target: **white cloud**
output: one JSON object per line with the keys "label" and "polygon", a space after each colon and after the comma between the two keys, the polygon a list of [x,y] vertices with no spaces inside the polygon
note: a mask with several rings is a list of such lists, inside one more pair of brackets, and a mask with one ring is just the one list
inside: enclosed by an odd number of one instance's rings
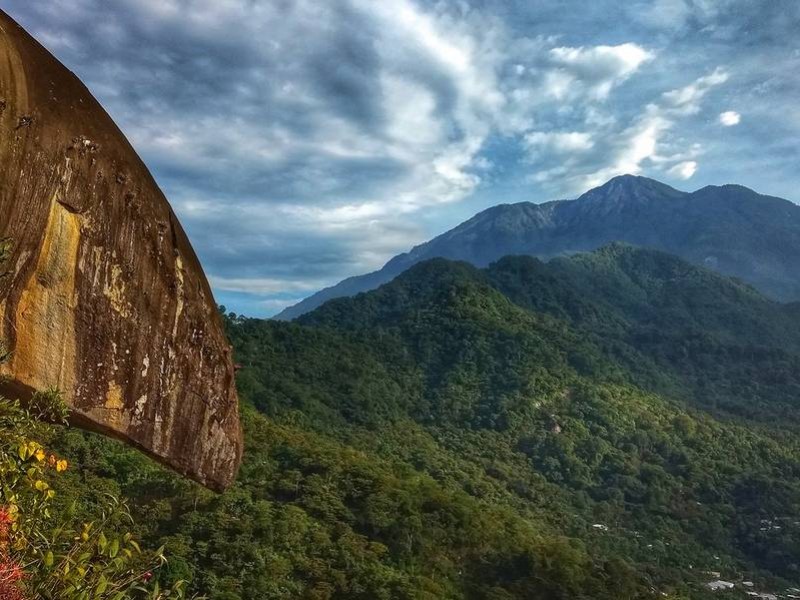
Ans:
{"label": "white cloud", "polygon": [[601,71],[618,78],[628,76],[637,70],[642,63],[652,59],[654,55],[637,44],[631,43],[626,43],[616,46],[603,45],[591,47],[559,47],[551,49],[550,53],[555,62],[576,67],[579,70]]}
{"label": "white cloud", "polygon": [[723,69],[718,67],[711,73],[698,79],[693,84],[664,93],[662,99],[662,103],[666,109],[685,115],[696,114],[700,109],[700,102],[710,90],[717,86],[726,82],[729,78],[728,73]]}
{"label": "white cloud", "polygon": [[657,156],[658,144],[664,132],[668,130],[672,125],[670,121],[662,116],[657,106],[650,105],[643,116],[637,120],[634,124],[617,134],[615,138],[610,140],[605,152],[605,166],[583,176],[575,174],[574,178],[576,190],[581,190],[599,185],[616,176],[626,174],[639,174],[642,170],[642,163]]}
{"label": "white cloud", "polygon": [[692,14],[692,10],[685,0],[649,0],[646,2],[633,5],[631,12],[633,17],[652,27],[668,29],[679,29],[685,26]]}
{"label": "white cloud", "polygon": [[261,295],[269,295],[283,293],[311,292],[319,289],[324,285],[324,280],[308,280],[300,282],[289,279],[265,278],[230,278],[211,276],[209,282],[218,290],[247,293]]}
{"label": "white cloud", "polygon": [[538,153],[553,152],[561,154],[565,153],[584,152],[589,150],[595,145],[590,134],[583,132],[544,132],[538,131],[525,134],[524,141],[528,148]]}
{"label": "white cloud", "polygon": [[739,124],[741,120],[741,114],[735,111],[724,111],[719,116],[719,122],[724,126],[729,127],[734,126]]}
{"label": "white cloud", "polygon": [[554,65],[561,69],[548,74],[549,92],[557,98],[563,98],[570,87],[579,83],[578,87],[585,86],[593,98],[606,99],[613,88],[627,79],[645,63],[656,58],[654,53],[634,43],[626,43],[614,46],[603,45],[588,47],[558,47],[550,49],[550,57]]}
{"label": "white cloud", "polygon": [[695,161],[685,161],[676,164],[667,170],[668,175],[684,180],[690,179],[696,172],[699,164]]}
{"label": "white cloud", "polygon": [[528,134],[525,139],[529,159],[533,164],[532,180],[541,184],[552,184],[568,192],[578,193],[601,184],[615,176],[626,174],[640,174],[647,168],[664,172],[673,178],[690,179],[698,169],[697,156],[702,153],[702,147],[697,143],[690,145],[689,150],[676,148],[677,143],[669,139],[670,133],[680,121],[698,113],[703,99],[713,88],[726,82],[729,74],[718,68],[709,74],[700,77],[688,85],[662,93],[657,101],[646,105],[641,114],[626,125],[613,118],[603,118],[602,112],[595,110],[585,111],[585,131],[578,133],[571,131],[539,131]]}

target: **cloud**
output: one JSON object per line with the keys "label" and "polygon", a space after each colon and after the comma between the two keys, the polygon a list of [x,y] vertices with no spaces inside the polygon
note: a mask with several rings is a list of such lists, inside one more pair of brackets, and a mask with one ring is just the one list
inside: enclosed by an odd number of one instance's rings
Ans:
{"label": "cloud", "polygon": [[796,28],[800,12],[800,5],[793,0],[775,0],[764,3],[753,2],[749,0],[648,0],[629,4],[627,13],[630,18],[654,30],[666,31],[680,39],[687,38],[691,39],[700,32],[704,41],[721,41],[736,49],[740,46],[752,47],[754,43],[772,42],[776,39],[788,40]]}
{"label": "cloud", "polygon": [[734,111],[725,111],[719,114],[719,122],[724,126],[729,127],[734,126],[739,124],[741,120],[741,116],[738,112]]}
{"label": "cloud", "polygon": [[566,91],[577,82],[588,88],[589,95],[599,99],[607,98],[613,87],[626,80],[644,64],[655,57],[654,53],[634,43],[626,43],[615,46],[601,45],[593,47],[558,47],[550,50],[550,56],[553,64],[561,68],[557,71],[548,74],[552,84],[552,94],[558,97],[564,97]]}
{"label": "cloud", "polygon": [[646,105],[640,114],[627,125],[611,117],[603,119],[596,111],[588,111],[584,118],[585,132],[539,131],[525,135],[527,157],[533,171],[531,181],[545,185],[555,182],[574,194],[601,184],[613,177],[624,174],[641,174],[646,167],[663,173],[667,176],[683,180],[691,178],[699,167],[695,159],[703,150],[697,142],[682,150],[675,141],[669,140],[669,134],[680,122],[700,112],[703,99],[716,87],[728,82],[729,74],[717,67],[711,73],[701,76],[691,83],[662,93],[657,100]]}
{"label": "cloud", "polygon": [[688,23],[693,14],[693,7],[685,0],[657,0],[650,2],[636,4],[634,9],[631,11],[634,17],[647,25],[658,28],[675,29],[681,29]]}
{"label": "cloud", "polygon": [[545,153],[555,153],[560,154],[580,152],[585,152],[591,150],[594,145],[591,135],[584,132],[543,132],[538,131],[525,134],[524,141],[529,149],[540,154]]}
{"label": "cloud", "polygon": [[656,156],[659,141],[664,132],[671,127],[672,123],[661,115],[657,107],[651,105],[646,113],[632,125],[617,134],[615,138],[610,139],[606,145],[609,158],[607,165],[595,171],[582,176],[578,173],[574,173],[571,177],[576,180],[576,190],[598,186],[613,177],[624,174],[639,174],[642,170],[642,163],[646,160],[651,160]]}
{"label": "cloud", "polygon": [[698,165],[697,161],[685,161],[676,164],[667,170],[667,173],[671,176],[683,180],[689,179],[696,173]]}
{"label": "cloud", "polygon": [[788,180],[798,149],[785,140],[800,129],[796,100],[799,84],[785,74],[800,70],[800,60],[787,45],[800,21],[800,2],[749,3],[742,0],[659,0],[626,4],[604,0],[592,4],[555,1],[486,3],[475,0],[328,0],[257,1],[249,0],[8,0],[3,6],[86,82],[138,149],[179,214],[219,295],[237,300],[248,294],[248,308],[261,311],[349,276],[380,267],[388,258],[454,225],[473,208],[514,198],[544,200],[580,192],[617,174],[632,172],[678,179],[742,172],[731,159],[731,148],[714,143],[720,123],[713,115],[730,113],[722,102],[748,103],[748,117],[737,132],[735,144],[758,140],[738,151],[753,159],[768,151],[774,181]]}
{"label": "cloud", "polygon": [[723,69],[718,67],[711,73],[698,79],[692,84],[664,93],[662,97],[662,104],[666,109],[678,114],[685,115],[696,114],[700,109],[700,102],[710,90],[717,86],[726,82],[729,78],[729,74]]}
{"label": "cloud", "polygon": [[[146,2],[85,0],[58,6],[20,7],[35,18],[35,32],[76,69],[96,92],[155,171],[191,234],[207,269],[217,282],[236,280],[242,289],[247,278],[231,276],[231,269],[252,278],[252,289],[265,294],[264,277],[285,270],[275,264],[297,246],[284,232],[303,238],[307,262],[317,262],[317,254],[334,254],[342,262],[329,270],[329,284],[355,268],[375,267],[378,252],[382,260],[422,238],[411,222],[396,225],[390,221],[432,205],[457,201],[472,192],[481,180],[473,170],[479,150],[504,102],[497,79],[493,33],[487,29],[478,35],[468,22],[400,0],[389,5],[363,1],[254,3],[247,0]],[[259,257],[262,268],[253,266],[248,256]],[[305,280],[310,269],[305,268],[297,275]],[[119,38],[104,32],[118,30]]]}
{"label": "cloud", "polygon": [[291,293],[312,292],[318,290],[322,285],[323,281],[308,280],[300,282],[289,279],[261,278],[254,278],[234,279],[212,276],[209,280],[215,288],[219,290],[233,292],[241,292],[266,296],[282,293]]}

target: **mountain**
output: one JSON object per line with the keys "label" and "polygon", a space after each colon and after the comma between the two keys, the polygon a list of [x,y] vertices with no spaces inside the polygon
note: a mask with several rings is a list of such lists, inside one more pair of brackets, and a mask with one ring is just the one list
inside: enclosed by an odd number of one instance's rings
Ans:
{"label": "mountain", "polygon": [[704,265],[727,275],[738,277],[778,300],[800,300],[800,206],[786,200],[762,195],[737,185],[709,186],[691,193],[681,192],[653,179],[621,175],[575,199],[536,204],[527,202],[496,206],[480,213],[453,229],[392,259],[379,271],[351,278],[311,296],[277,315],[277,319],[293,319],[333,298],[354,295],[387,282],[414,264],[435,257],[466,261],[478,266],[485,266],[506,255],[525,254],[546,258],[593,250],[615,240],[669,252],[698,265]]}
{"label": "mountain", "polygon": [[[694,407],[764,421],[789,415],[800,420],[800,405],[795,401],[800,391],[800,325],[796,318],[796,307],[771,300],[749,286],[663,252],[614,243],[594,252],[545,262],[530,256],[508,256],[482,270],[466,263],[435,259],[418,264],[377,290],[348,299],[336,299],[297,320],[301,324],[359,331],[395,328],[397,320],[435,309],[444,297],[467,302],[474,290],[461,288],[467,282],[535,314],[550,317],[568,326],[571,333],[566,339],[558,326],[548,333],[548,344],[571,356],[584,372],[622,368],[639,387],[680,399]],[[751,402],[762,393],[770,398],[769,404]]]}
{"label": "mountain", "polygon": [[[750,286],[662,252],[615,243],[593,252],[544,262],[531,256],[508,256],[484,268],[436,258],[418,264],[374,291],[332,301],[292,323],[229,316],[225,323],[241,367],[237,381],[244,408],[247,449],[238,484],[221,496],[202,491],[103,441],[66,431],[56,444],[94,491],[116,486],[129,497],[147,543],[166,546],[170,559],[163,583],[185,578],[193,592],[231,600],[292,598],[460,600],[714,598],[706,584],[720,577],[738,583],[731,598],[746,598],[744,591],[779,593],[800,583],[798,524],[800,520],[800,338],[796,307],[768,299]],[[756,582],[753,590],[741,588],[743,579]]]}
{"label": "mountain", "polygon": [[11,356],[0,368],[4,394],[27,399],[36,391],[56,387],[65,394],[75,424],[122,438],[183,473],[218,489],[234,481],[243,446],[231,353],[208,282],[189,241],[168,202],[125,136],[77,77],[0,10],[0,260],[0,309],[3,313],[0,338]]}

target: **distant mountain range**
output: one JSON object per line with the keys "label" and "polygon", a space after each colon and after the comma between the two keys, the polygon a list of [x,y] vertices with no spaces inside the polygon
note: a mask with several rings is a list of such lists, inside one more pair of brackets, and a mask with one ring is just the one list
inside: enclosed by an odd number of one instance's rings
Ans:
{"label": "distant mountain range", "polygon": [[276,318],[290,321],[334,298],[352,296],[378,287],[419,262],[438,257],[466,261],[478,266],[485,266],[507,255],[533,255],[544,259],[593,250],[616,240],[669,252],[695,264],[705,266],[753,285],[768,296],[785,301],[800,300],[800,207],[787,200],[763,195],[739,185],[708,186],[694,192],[682,192],[660,182],[643,177],[625,175],[613,179],[573,200],[554,201],[541,204],[529,202],[499,205],[483,211],[451,230],[392,259],[381,270],[350,278],[325,289],[282,311]]}

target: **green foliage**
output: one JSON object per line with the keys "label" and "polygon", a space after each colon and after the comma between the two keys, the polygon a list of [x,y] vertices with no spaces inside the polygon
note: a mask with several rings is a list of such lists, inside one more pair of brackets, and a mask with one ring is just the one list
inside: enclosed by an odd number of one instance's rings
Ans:
{"label": "green foliage", "polygon": [[768,423],[782,418],[785,425],[800,423],[800,325],[794,305],[782,305],[763,297],[748,286],[659,252],[642,250],[622,244],[614,244],[593,253],[543,263],[531,257],[506,257],[485,272],[494,287],[522,308],[561,318],[612,362],[625,368],[635,384],[725,417],[735,416]]}
{"label": "green foliage", "polygon": [[155,599],[183,597],[180,583],[164,594],[146,584],[152,560],[165,561],[160,552],[151,557],[143,555],[131,533],[122,528],[131,525],[127,506],[108,494],[96,508],[99,518],[84,522],[74,503],[66,508],[55,504],[56,493],[53,487],[53,479],[68,469],[67,460],[47,451],[39,441],[52,433],[40,418],[64,422],[66,410],[57,391],[34,394],[26,410],[16,402],[0,398],[0,564],[0,592],[11,598],[35,598],[59,600],[146,598]]}
{"label": "green foliage", "polygon": [[241,370],[238,377],[246,435],[245,461],[237,485],[218,496],[163,471],[143,457],[111,441],[64,429],[50,442],[79,466],[58,480],[59,496],[80,498],[87,511],[104,492],[128,497],[145,543],[164,546],[171,560],[158,575],[164,584],[187,579],[189,589],[215,599],[557,599],[712,598],[704,586],[713,570],[732,580],[753,579],[766,591],[800,581],[800,451],[796,439],[795,353],[800,346],[790,308],[770,302],[744,286],[664,255],[617,245],[590,255],[544,263],[528,258],[507,258],[486,270],[440,260],[421,264],[375,292],[329,303],[294,324],[229,317],[225,320]]}

